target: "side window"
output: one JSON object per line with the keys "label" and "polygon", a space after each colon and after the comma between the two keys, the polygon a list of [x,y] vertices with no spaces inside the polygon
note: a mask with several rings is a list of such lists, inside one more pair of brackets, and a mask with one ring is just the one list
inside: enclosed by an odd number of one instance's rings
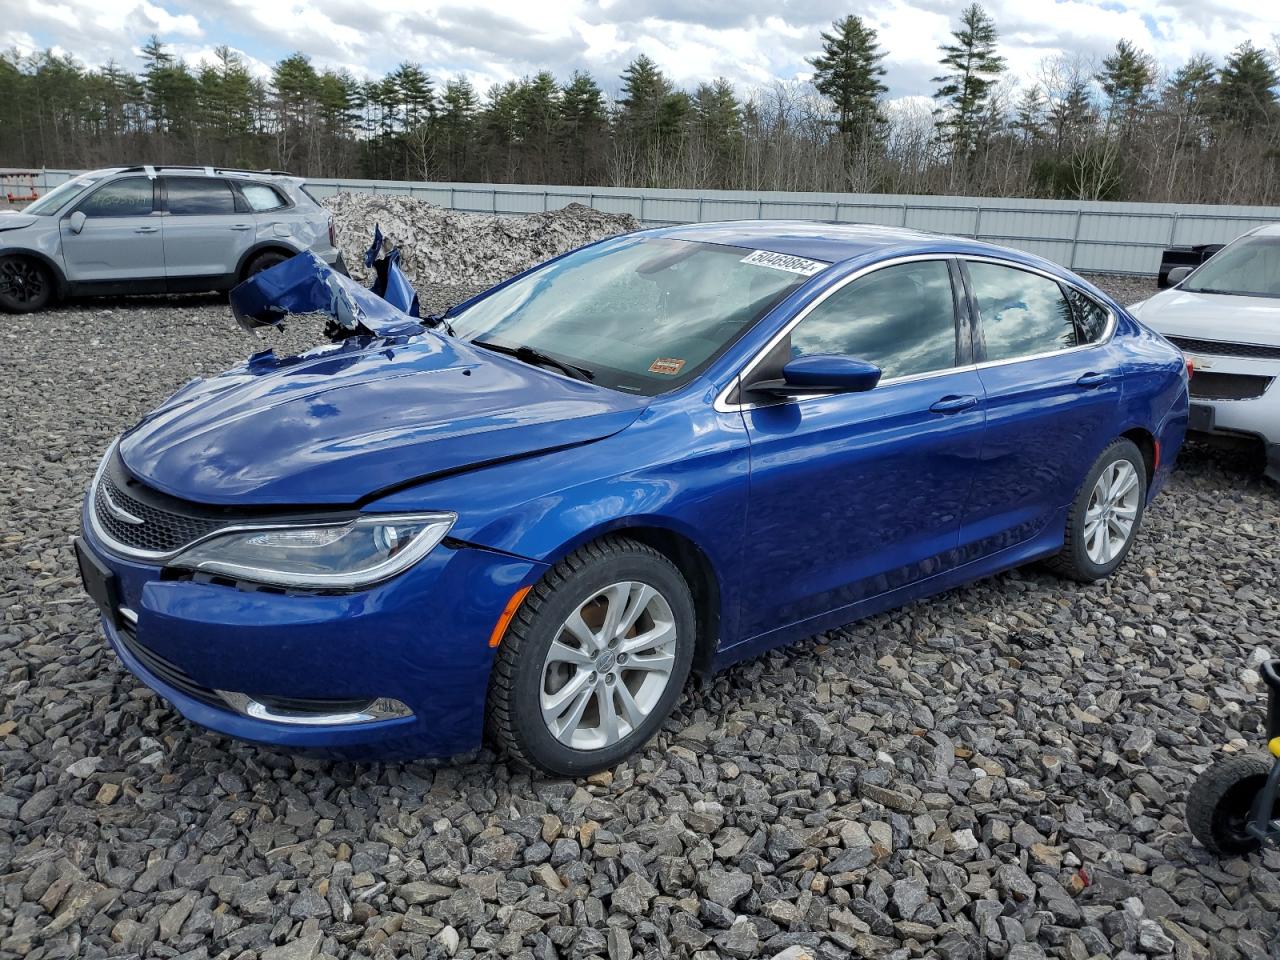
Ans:
{"label": "side window", "polygon": [[235,203],[231,188],[224,180],[213,178],[187,177],[169,177],[165,179],[168,212],[173,215],[235,214]]}
{"label": "side window", "polygon": [[1075,312],[1078,337],[1081,344],[1092,344],[1100,341],[1105,333],[1109,322],[1109,311],[1083,292],[1067,286],[1067,297]]}
{"label": "side window", "polygon": [[1036,355],[1074,347],[1078,342],[1072,310],[1057,281],[1023,270],[982,262],[967,262],[980,317],[988,362]]}
{"label": "side window", "polygon": [[268,185],[255,183],[240,183],[239,187],[252,212],[263,212],[277,209],[286,206],[286,202],[276,190]]}
{"label": "side window", "polygon": [[105,184],[84,200],[77,209],[88,217],[124,217],[149,215],[153,208],[151,180],[145,177],[123,179]]}
{"label": "side window", "polygon": [[956,333],[953,294],[947,261],[935,260],[909,263],[883,268],[849,283],[817,306],[791,333],[792,357],[817,354],[843,354],[873,363],[881,367],[885,379],[948,369],[956,364]]}

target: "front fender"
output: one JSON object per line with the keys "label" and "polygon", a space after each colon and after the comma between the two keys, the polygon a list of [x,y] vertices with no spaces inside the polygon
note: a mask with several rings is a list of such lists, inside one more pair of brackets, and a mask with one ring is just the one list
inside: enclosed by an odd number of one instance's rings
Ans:
{"label": "front fender", "polygon": [[641,529],[671,532],[696,547],[710,565],[719,584],[722,644],[736,637],[737,572],[744,558],[750,453],[741,414],[713,411],[708,394],[707,403],[660,402],[647,409],[637,421],[617,434],[592,443],[445,477],[396,493],[367,506],[380,511],[423,509],[427,503],[458,512],[459,518],[450,534],[452,538],[551,565],[582,545],[612,532]]}

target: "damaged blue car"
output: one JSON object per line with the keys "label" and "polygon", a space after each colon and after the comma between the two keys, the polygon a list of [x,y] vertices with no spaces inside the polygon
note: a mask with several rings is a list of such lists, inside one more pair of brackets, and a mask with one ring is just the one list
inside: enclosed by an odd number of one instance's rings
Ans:
{"label": "damaged blue car", "polygon": [[643,745],[669,717],[691,672],[707,673],[774,646],[1034,560],[1080,582],[1109,577],[1134,546],[1146,508],[1171,471],[1187,424],[1187,371],[1181,354],[1086,281],[1034,256],[975,242],[880,227],[792,222],[736,222],[655,229],[605,240],[556,258],[438,315],[417,318],[405,290],[386,299],[302,254],[249,280],[233,293],[233,311],[246,328],[268,327],[293,313],[326,313],[336,343],[290,358],[263,352],[232,371],[190,383],[110,444],[87,492],[77,550],[87,591],[101,607],[107,637],[127,667],[192,721],[235,737],[368,759],[451,755],[473,751],[485,736],[513,757],[558,776],[608,768]]}

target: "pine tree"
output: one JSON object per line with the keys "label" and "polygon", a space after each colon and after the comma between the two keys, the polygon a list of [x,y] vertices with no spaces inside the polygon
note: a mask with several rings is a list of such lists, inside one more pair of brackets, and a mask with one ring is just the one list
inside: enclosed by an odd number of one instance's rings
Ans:
{"label": "pine tree", "polygon": [[1174,73],[1167,86],[1164,98],[1190,116],[1200,116],[1207,113],[1216,91],[1217,67],[1208,55],[1200,54],[1193,57]]}
{"label": "pine tree", "polygon": [[672,86],[653,60],[641,53],[625,69],[622,75],[622,97],[619,102],[622,126],[645,143],[658,136],[664,105],[673,92]]}
{"label": "pine tree", "polygon": [[1154,61],[1127,40],[1122,39],[1117,43],[1114,53],[1104,59],[1103,68],[1095,77],[1107,99],[1108,108],[1107,115],[1108,125],[1117,128],[1123,136],[1128,136],[1151,104],[1151,96],[1155,75]]}
{"label": "pine tree", "polygon": [[1035,143],[1043,136],[1044,130],[1046,107],[1044,96],[1038,84],[1034,84],[1023,90],[1017,104],[1011,126],[1018,134],[1024,147]]}
{"label": "pine tree", "polygon": [[473,86],[464,76],[447,81],[441,100],[441,110],[438,125],[443,143],[446,175],[450,180],[466,179],[470,174],[471,146],[475,131],[478,100]]}
{"label": "pine tree", "polygon": [[604,100],[601,89],[591,76],[576,70],[568,83],[562,88],[559,107],[559,140],[561,152],[579,184],[588,182],[588,171],[593,170],[600,159],[598,146],[606,133],[606,120]]}
{"label": "pine tree", "polygon": [[1246,41],[1229,55],[1219,75],[1216,99],[1216,115],[1221,122],[1247,132],[1276,119],[1277,111],[1276,85],[1280,82],[1274,65],[1268,54]]}
{"label": "pine tree", "polygon": [[992,89],[1005,69],[1005,59],[997,53],[998,34],[994,22],[978,3],[974,3],[963,11],[960,28],[953,32],[954,43],[940,47],[943,56],[939,62],[946,70],[933,81],[942,84],[935,93],[935,99],[942,101],[940,129],[943,138],[958,156],[966,157],[972,153],[981,137],[983,120],[987,112]]}
{"label": "pine tree", "polygon": [[885,122],[879,108],[880,100],[887,89],[880,79],[886,74],[881,62],[885,55],[878,45],[876,31],[865,25],[859,17],[851,15],[833,23],[833,33],[822,32],[823,53],[808,61],[815,68],[814,83],[817,90],[831,101],[836,113],[835,129],[848,141],[860,141],[879,134]]}

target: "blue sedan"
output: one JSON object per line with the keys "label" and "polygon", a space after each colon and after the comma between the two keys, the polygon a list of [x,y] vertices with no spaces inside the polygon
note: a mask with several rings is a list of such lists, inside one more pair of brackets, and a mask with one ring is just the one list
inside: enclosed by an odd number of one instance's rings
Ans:
{"label": "blue sedan", "polygon": [[477,748],[485,734],[511,756],[556,775],[576,775],[610,766],[640,747],[669,716],[691,671],[706,673],[775,646],[1034,560],[1085,583],[1110,576],[1131,549],[1148,505],[1170,473],[1188,422],[1188,374],[1181,354],[1088,282],[1042,259],[985,244],[882,227],[770,221],[709,224],[645,231],[599,242],[541,265],[438,316],[416,321],[303,255],[255,278],[236,296],[240,312],[324,309],[353,335],[297,358],[260,354],[227,373],[189,383],[107,450],[86,497],[78,555],[87,590],[101,607],[107,636],[126,666],[192,721],[236,737],[369,759],[453,755]]}

